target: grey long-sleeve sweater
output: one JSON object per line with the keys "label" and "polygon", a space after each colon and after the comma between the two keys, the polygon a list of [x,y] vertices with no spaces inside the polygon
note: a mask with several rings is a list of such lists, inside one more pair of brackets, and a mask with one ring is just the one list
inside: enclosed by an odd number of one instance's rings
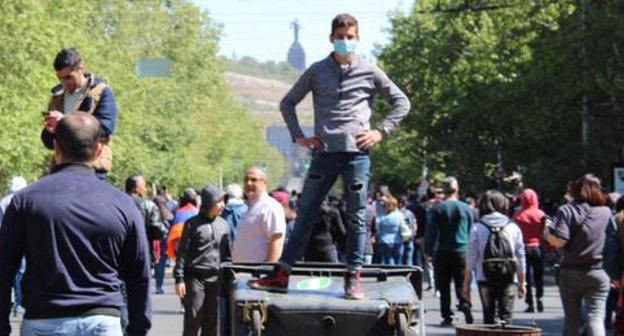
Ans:
{"label": "grey long-sleeve sweater", "polygon": [[313,95],[315,135],[320,137],[322,145],[321,150],[325,152],[360,152],[356,145],[355,135],[358,131],[371,130],[370,121],[375,93],[380,93],[392,107],[391,113],[376,127],[387,135],[394,129],[410,110],[410,102],[404,93],[390,80],[386,74],[375,65],[362,57],[356,57],[352,64],[347,67],[342,67],[331,55],[326,58],[311,65],[282,100],[280,106],[283,117],[293,138],[304,136],[298,121],[296,113],[296,105],[311,91]]}

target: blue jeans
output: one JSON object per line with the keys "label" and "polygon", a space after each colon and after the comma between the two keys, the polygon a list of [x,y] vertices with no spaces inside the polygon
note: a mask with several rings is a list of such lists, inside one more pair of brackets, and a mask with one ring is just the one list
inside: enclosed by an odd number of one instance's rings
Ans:
{"label": "blue jeans", "polygon": [[414,241],[415,240],[411,239],[408,241],[403,243],[403,252],[401,265],[402,264],[410,267],[414,265]]}
{"label": "blue jeans", "polygon": [[377,246],[379,247],[382,260],[382,263],[386,265],[401,265],[401,260],[403,247],[403,243],[389,244],[381,243]]}
{"label": "blue jeans", "polygon": [[[564,327],[563,336],[576,335],[580,335],[583,328],[582,321],[586,321],[588,334],[594,336],[605,336],[604,320],[606,301],[610,286],[610,281],[608,276],[605,271],[601,269],[589,270],[574,270],[562,268],[560,272],[560,278],[559,289],[564,311]],[[585,310],[580,306],[583,302],[585,306]]]}
{"label": "blue jeans", "polygon": [[120,318],[111,316],[99,315],[93,316],[45,319],[26,319],[22,321],[20,336],[51,335],[60,336],[64,335],[73,336],[91,335],[106,336],[123,336],[120,320]]}
{"label": "blue jeans", "polygon": [[14,312],[17,312],[21,306],[22,302],[22,295],[21,284],[22,280],[26,267],[26,262],[25,258],[22,258],[20,265],[17,271],[14,279],[13,288],[15,299]]}
{"label": "blue jeans", "polygon": [[166,252],[167,246],[167,232],[164,237],[160,243],[160,257],[159,262],[155,265],[154,270],[155,286],[157,291],[163,289],[163,284],[165,275],[165,271],[168,259]]}
{"label": "blue jeans", "polygon": [[346,216],[347,235],[346,258],[347,265],[349,270],[360,270],[363,263],[366,243],[366,230],[365,219],[370,163],[370,155],[362,153],[320,153],[314,155],[303,187],[296,218],[294,229],[281,259],[282,265],[289,267],[301,258],[306,250],[313,227],[318,215],[321,204],[339,176],[343,178],[347,203]]}

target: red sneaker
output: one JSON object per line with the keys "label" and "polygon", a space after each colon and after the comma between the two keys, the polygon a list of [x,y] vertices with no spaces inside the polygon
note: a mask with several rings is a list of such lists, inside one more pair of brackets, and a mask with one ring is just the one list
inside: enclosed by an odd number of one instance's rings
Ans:
{"label": "red sneaker", "polygon": [[364,299],[364,293],[360,285],[360,277],[361,271],[349,271],[345,273],[344,279],[344,283],[345,299],[352,299],[359,300]]}
{"label": "red sneaker", "polygon": [[257,279],[253,280],[249,280],[247,283],[250,288],[264,290],[280,292],[286,293],[288,288],[289,276],[289,271],[279,267],[270,274],[264,277]]}

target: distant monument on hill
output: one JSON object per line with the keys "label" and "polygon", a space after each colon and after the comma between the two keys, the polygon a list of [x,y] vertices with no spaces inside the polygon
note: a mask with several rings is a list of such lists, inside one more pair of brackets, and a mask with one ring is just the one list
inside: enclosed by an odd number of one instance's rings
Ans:
{"label": "distant monument on hill", "polygon": [[294,31],[294,41],[290,47],[288,52],[287,59],[288,63],[296,69],[302,71],[306,68],[305,52],[302,46],[299,41],[299,31],[301,27],[297,19],[291,23],[291,27]]}

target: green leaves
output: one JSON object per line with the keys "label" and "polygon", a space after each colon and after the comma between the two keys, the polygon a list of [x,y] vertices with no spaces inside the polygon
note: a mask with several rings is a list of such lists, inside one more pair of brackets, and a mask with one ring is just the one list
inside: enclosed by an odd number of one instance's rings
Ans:
{"label": "green leaves", "polygon": [[[119,186],[129,174],[140,170],[153,182],[178,190],[188,186],[198,187],[207,183],[218,184],[221,170],[225,183],[242,174],[233,170],[234,160],[238,170],[265,157],[274,159],[270,174],[279,177],[282,172],[281,158],[263,142],[263,131],[231,97],[224,81],[222,61],[216,56],[219,31],[209,17],[189,1],[134,1],[114,0],[41,2],[32,0],[22,0],[6,3],[0,16],[0,63],[5,71],[0,74],[0,122],[4,125],[0,130],[0,186],[13,175],[23,174],[31,181],[43,173],[50,152],[44,149],[39,138],[41,127],[40,113],[47,105],[50,87],[57,83],[52,65],[55,54],[61,47],[77,47],[88,69],[108,81],[116,96],[119,112],[113,143],[114,164],[109,179]],[[167,58],[173,62],[173,78],[156,78],[136,79],[135,62],[142,58]]]}
{"label": "green leaves", "polygon": [[[506,172],[522,169],[528,185],[553,196],[562,194],[566,182],[584,171],[592,170],[609,182],[611,164],[618,160],[618,153],[624,146],[621,135],[623,122],[621,100],[623,89],[621,75],[624,65],[619,51],[624,49],[624,3],[614,0],[602,1],[544,0],[507,2],[511,6],[494,10],[463,10],[452,12],[430,12],[440,3],[440,8],[460,8],[465,1],[449,0],[423,0],[418,2],[410,16],[396,16],[391,19],[392,43],[380,52],[379,59],[391,78],[406,90],[412,102],[412,111],[401,127],[408,136],[399,135],[384,146],[386,152],[374,154],[380,159],[373,162],[375,173],[394,180],[406,179],[411,183],[419,178],[422,170],[458,176],[463,182],[464,192],[477,192],[493,186],[492,169],[499,164],[499,154]],[[590,138],[587,148],[581,144],[581,111],[583,94],[588,98]],[[487,1],[469,1],[472,7],[491,4]],[[400,151],[390,149],[391,146],[404,146]],[[582,2],[588,10],[582,12]]]}

